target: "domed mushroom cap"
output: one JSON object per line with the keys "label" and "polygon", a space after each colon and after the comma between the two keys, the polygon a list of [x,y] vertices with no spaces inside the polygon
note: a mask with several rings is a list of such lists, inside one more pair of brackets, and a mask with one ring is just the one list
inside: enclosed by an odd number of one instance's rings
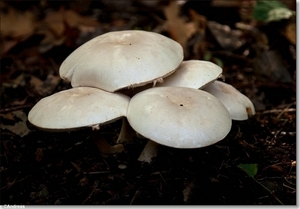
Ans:
{"label": "domed mushroom cap", "polygon": [[156,84],[157,87],[168,86],[190,87],[191,88],[198,89],[215,80],[222,75],[222,69],[217,65],[213,63],[208,61],[196,60],[189,60],[187,61],[183,61],[179,66],[175,72],[169,76],[165,78],[164,77],[164,82]]}
{"label": "domed mushroom cap", "polygon": [[40,100],[30,111],[28,115],[28,120],[34,125],[42,129],[52,130],[72,129],[89,126],[94,126],[111,122],[127,115],[126,113],[130,98],[122,94],[106,92],[106,91],[100,89],[88,87],[78,87],[59,92]]}
{"label": "domed mushroom cap", "polygon": [[127,117],[129,123],[135,131],[147,138],[164,145],[177,148],[195,148],[207,146],[215,143],[223,139],[230,132],[232,120],[227,110],[221,102],[212,95],[203,91],[190,88],[178,87],[156,87],[141,92],[132,97],[128,106]]}
{"label": "domed mushroom cap", "polygon": [[235,88],[231,85],[220,81],[214,81],[214,82],[210,84],[203,88],[203,90],[208,92],[210,93],[219,99],[225,106],[229,112],[233,120],[247,120],[249,115],[254,115],[255,113],[255,109],[253,104],[250,99],[241,93]]}
{"label": "domed mushroom cap", "polygon": [[99,36],[87,42],[78,48],[66,58],[60,67],[60,76],[64,79],[70,81],[73,87],[82,86],[87,86],[100,88],[105,90],[111,92],[127,87],[144,85],[152,82],[157,79],[167,76],[175,71],[183,59],[183,50],[181,45],[173,40],[157,33],[151,32],[132,30],[126,30],[124,31],[110,32]]}

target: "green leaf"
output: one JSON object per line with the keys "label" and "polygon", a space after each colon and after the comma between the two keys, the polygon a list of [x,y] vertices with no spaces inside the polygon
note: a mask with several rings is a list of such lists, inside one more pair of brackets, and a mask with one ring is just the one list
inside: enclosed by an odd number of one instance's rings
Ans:
{"label": "green leaf", "polygon": [[257,173],[258,169],[258,165],[256,164],[240,164],[236,167],[240,168],[247,173],[248,176],[254,178],[254,177]]}
{"label": "green leaf", "polygon": [[278,21],[284,19],[288,19],[293,15],[293,11],[289,10],[284,4],[276,0],[260,0],[262,1],[257,1],[255,6],[254,9],[253,15],[254,19],[267,22],[274,21]]}

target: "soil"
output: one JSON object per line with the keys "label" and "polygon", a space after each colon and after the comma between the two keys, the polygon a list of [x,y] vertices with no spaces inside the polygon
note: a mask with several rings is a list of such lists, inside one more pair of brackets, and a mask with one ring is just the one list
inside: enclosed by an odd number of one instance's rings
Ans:
{"label": "soil", "polygon": [[[70,84],[59,77],[58,69],[63,60],[80,45],[93,37],[110,31],[139,29],[158,32],[178,41],[182,40],[171,26],[166,28],[166,12],[161,8],[168,8],[167,2],[157,1],[155,6],[144,5],[139,1],[93,1],[63,1],[3,1],[0,12],[7,14],[16,10],[26,19],[30,13],[36,20],[23,25],[27,27],[21,31],[16,30],[1,36],[2,49],[1,54],[1,182],[1,205],[281,205],[296,205],[296,60],[295,56],[296,46],[284,31],[291,24],[287,19],[269,23],[247,21],[241,17],[242,5],[233,2],[228,6],[197,2],[189,1],[180,6],[179,22],[186,26],[189,22],[198,23],[195,30],[191,30],[192,35],[184,40],[185,60],[196,59],[212,61],[222,66],[225,80],[251,99],[256,108],[256,114],[245,121],[233,121],[230,133],[222,140],[210,146],[196,149],[177,149],[160,145],[158,154],[152,163],[141,162],[137,160],[148,139],[134,137],[133,141],[124,144],[125,149],[122,153],[106,155],[99,152],[92,139],[88,128],[66,132],[49,132],[38,129],[28,122],[27,117],[29,111],[40,99],[65,89],[72,88]],[[99,135],[112,145],[116,144],[122,121],[118,121],[100,127]],[[237,36],[232,33],[228,35],[229,45],[223,42],[222,32],[215,33],[210,27],[213,21],[232,30],[237,30],[242,35]],[[257,166],[258,170],[252,175],[239,167],[240,165]],[[252,27],[248,31],[235,28],[236,23],[244,21]],[[58,18],[55,27],[46,21],[50,14],[54,14],[51,18]],[[59,32],[59,27],[63,27],[63,32]]]}

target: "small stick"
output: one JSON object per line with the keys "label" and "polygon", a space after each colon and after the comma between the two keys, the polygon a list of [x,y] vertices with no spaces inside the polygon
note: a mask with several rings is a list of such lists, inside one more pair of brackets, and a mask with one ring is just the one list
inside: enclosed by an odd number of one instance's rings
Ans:
{"label": "small stick", "polygon": [[98,186],[99,181],[97,180],[96,180],[93,185],[93,189],[91,193],[89,195],[82,203],[83,204],[85,204],[91,197],[95,191]]}

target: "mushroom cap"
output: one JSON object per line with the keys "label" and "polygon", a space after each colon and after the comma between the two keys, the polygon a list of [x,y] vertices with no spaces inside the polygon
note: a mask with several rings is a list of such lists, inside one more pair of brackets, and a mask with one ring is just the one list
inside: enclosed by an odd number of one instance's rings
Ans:
{"label": "mushroom cap", "polygon": [[184,61],[182,62],[174,73],[165,78],[164,77],[164,82],[156,84],[157,87],[166,86],[175,86],[188,87],[198,89],[215,80],[222,75],[222,68],[212,62],[200,60],[187,60],[189,61]]}
{"label": "mushroom cap", "polygon": [[111,93],[100,89],[88,87],[78,87],[59,92],[40,100],[30,111],[28,115],[28,120],[34,125],[42,129],[51,130],[70,129],[74,129],[89,126],[94,127],[98,125],[108,123],[127,115],[126,113],[130,98],[122,94],[116,93]]}
{"label": "mushroom cap", "polygon": [[255,109],[253,104],[250,99],[243,94],[241,93],[235,88],[231,85],[220,81],[214,81],[214,82],[210,84],[203,88],[203,90],[208,92],[218,98],[225,106],[229,112],[232,119],[235,120],[247,120],[249,115],[254,115],[255,113]]}
{"label": "mushroom cap", "polygon": [[183,49],[180,44],[173,40],[157,33],[133,30],[120,31],[110,32],[96,37],[79,47],[66,58],[60,67],[60,76],[64,79],[71,82],[72,87],[83,86],[87,86],[100,88],[105,90],[111,92],[128,87],[141,86],[152,82],[157,79],[167,76],[175,71],[183,59]]}
{"label": "mushroom cap", "polygon": [[147,138],[156,142],[170,147],[181,148],[197,148],[207,146],[215,143],[223,139],[230,132],[232,120],[227,110],[219,100],[209,93],[199,90],[183,87],[156,87],[141,92],[132,97],[128,106],[127,117],[129,123],[135,131]]}

